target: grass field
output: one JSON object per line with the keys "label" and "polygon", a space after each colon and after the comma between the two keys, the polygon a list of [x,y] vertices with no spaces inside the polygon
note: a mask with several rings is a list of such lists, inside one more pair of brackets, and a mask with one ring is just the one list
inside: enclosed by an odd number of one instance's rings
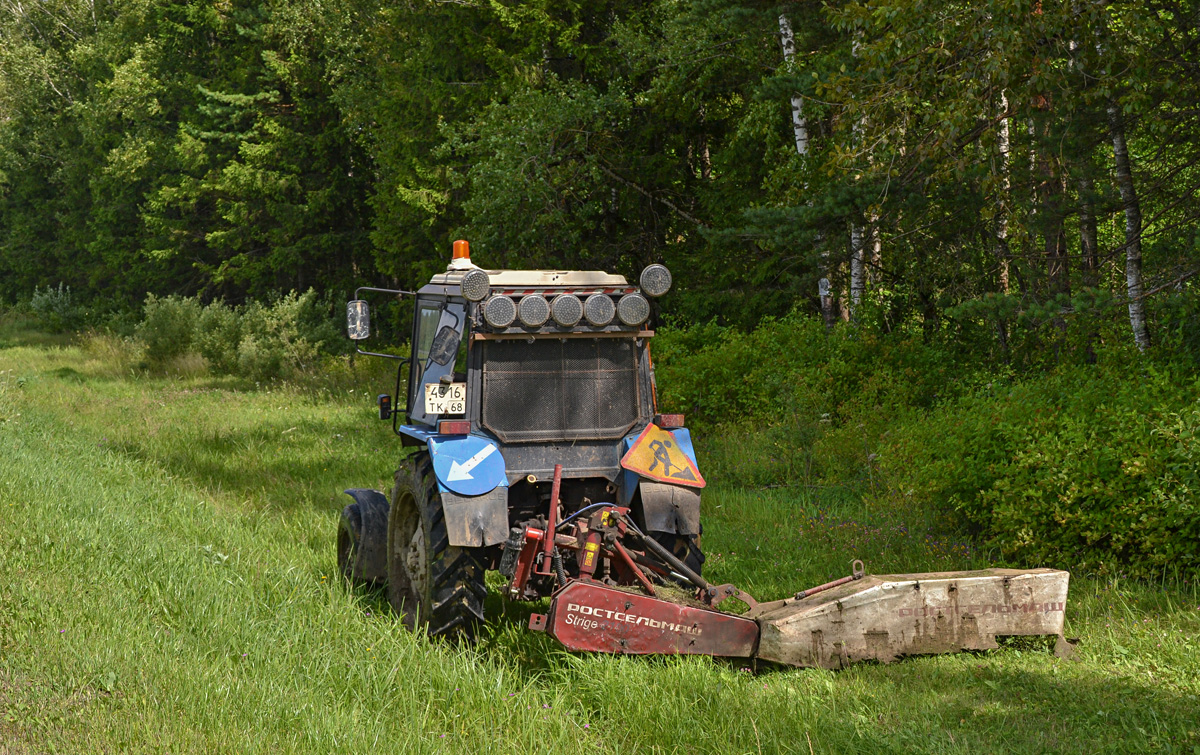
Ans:
{"label": "grass field", "polygon": [[[257,388],[222,380],[139,377],[103,347],[10,340],[0,350],[0,753],[497,752],[703,753],[1012,752],[1158,752],[1200,755],[1200,602],[1194,582],[1155,586],[1074,579],[1067,611],[1068,636],[1081,638],[1078,661],[1060,661],[1041,648],[1028,647],[829,670],[750,671],[740,663],[703,658],[657,659],[569,655],[523,627],[533,607],[505,606],[494,594],[486,608],[494,618],[478,648],[458,651],[403,632],[379,592],[347,590],[335,568],[333,538],[344,487],[386,486],[401,450],[364,389]],[[705,495],[707,575],[769,600],[844,573],[851,557],[862,557],[873,572],[977,567],[988,559],[924,514],[873,511],[852,494],[828,489],[731,489],[712,479]]]}

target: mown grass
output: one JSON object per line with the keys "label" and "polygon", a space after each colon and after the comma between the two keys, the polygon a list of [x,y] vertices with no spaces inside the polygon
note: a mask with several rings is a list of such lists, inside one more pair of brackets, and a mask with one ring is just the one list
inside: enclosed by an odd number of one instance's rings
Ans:
{"label": "mown grass", "polygon": [[[386,486],[401,449],[363,390],[256,389],[227,380],[145,377],[80,346],[25,341],[0,353],[0,752],[655,752],[670,753],[1027,752],[1200,752],[1200,599],[1193,584],[1122,584],[1074,578],[1067,616],[1068,634],[1082,638],[1078,663],[1058,660],[1040,648],[1014,647],[990,653],[923,658],[842,670],[748,670],[743,663],[704,658],[658,659],[570,655],[523,628],[532,607],[488,602],[493,621],[477,649],[452,649],[402,631],[378,591],[348,590],[336,576],[332,535],[346,486]],[[873,572],[975,567],[988,559],[929,513],[873,510],[848,491],[804,488],[725,488],[712,474],[704,505],[708,577],[740,584],[765,600],[844,574],[851,557],[862,557]]]}

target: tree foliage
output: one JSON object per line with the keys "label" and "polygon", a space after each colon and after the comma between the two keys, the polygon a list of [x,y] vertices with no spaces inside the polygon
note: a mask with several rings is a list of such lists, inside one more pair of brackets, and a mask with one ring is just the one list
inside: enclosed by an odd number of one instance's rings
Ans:
{"label": "tree foliage", "polygon": [[[1188,293],[1200,264],[1197,188],[1200,183],[1200,8],[1194,3],[1044,3],[1039,0],[870,0],[776,4],[745,0],[578,0],[574,2],[314,0],[128,0],[96,5],[47,0],[36,4],[4,3],[0,13],[0,298],[27,298],[36,287],[69,285],[78,296],[118,307],[137,305],[147,292],[239,301],[289,289],[343,291],[358,281],[414,286],[442,267],[450,240],[467,237],[486,266],[594,267],[633,274],[649,261],[666,261],[680,282],[670,309],[684,319],[751,326],[766,316],[818,309],[818,279],[829,279],[836,310],[860,325],[967,340],[1002,360],[1087,355],[1105,323],[1127,319],[1136,335],[1138,310],[1148,307],[1151,343],[1197,318]],[[794,33],[794,54],[786,60],[781,46],[781,15]],[[808,129],[806,154],[796,149],[793,116]]]}

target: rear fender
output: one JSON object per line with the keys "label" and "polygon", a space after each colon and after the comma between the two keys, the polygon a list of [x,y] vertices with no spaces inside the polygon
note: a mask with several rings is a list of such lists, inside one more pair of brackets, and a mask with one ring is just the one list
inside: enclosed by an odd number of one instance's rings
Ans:
{"label": "rear fender", "polygon": [[700,535],[700,491],[693,488],[655,482],[642,478],[639,487],[643,517],[647,529],[654,532],[664,532],[685,535]]}
{"label": "rear fender", "polygon": [[508,506],[508,486],[499,486],[487,493],[477,496],[461,496],[439,485],[445,521],[450,545],[460,547],[475,547],[496,545],[505,541],[509,533]]}
{"label": "rear fender", "polygon": [[488,438],[468,434],[468,436],[433,436],[427,441],[440,494],[450,545],[458,547],[476,547],[493,545],[504,542],[508,536],[508,485],[505,462],[497,444]]}
{"label": "rear fender", "polygon": [[358,505],[360,525],[357,563],[355,567],[358,578],[381,583],[387,580],[387,535],[389,504],[387,497],[381,492],[371,489],[348,489],[343,491],[355,500]]}

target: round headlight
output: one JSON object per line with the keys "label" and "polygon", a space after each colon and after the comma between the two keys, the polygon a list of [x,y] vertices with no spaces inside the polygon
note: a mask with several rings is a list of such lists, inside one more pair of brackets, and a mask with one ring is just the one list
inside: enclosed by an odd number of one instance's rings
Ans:
{"label": "round headlight", "polygon": [[603,294],[592,294],[586,301],[584,307],[584,314],[589,323],[595,326],[603,326],[608,324],[612,321],[615,311],[615,307],[610,297]]}
{"label": "round headlight", "polygon": [[508,296],[498,295],[487,300],[483,306],[483,313],[486,321],[492,328],[501,329],[509,327],[516,320],[517,307],[514,301]]}
{"label": "round headlight", "polygon": [[550,314],[550,307],[545,297],[538,294],[524,296],[518,304],[518,316],[523,325],[529,327],[540,327],[546,322]]}
{"label": "round headlight", "polygon": [[640,325],[648,319],[650,312],[650,306],[648,300],[640,294],[634,293],[623,296],[619,301],[617,307],[617,313],[621,322],[628,326]]}
{"label": "round headlight", "polygon": [[583,304],[577,296],[570,294],[564,294],[555,297],[551,304],[551,314],[555,322],[564,327],[570,327],[576,325],[580,320],[583,314]]}
{"label": "round headlight", "polygon": [[665,294],[670,290],[672,283],[672,276],[668,269],[663,265],[655,263],[646,267],[641,274],[639,280],[641,288],[645,294],[651,297],[659,297]]}
{"label": "round headlight", "polygon": [[475,269],[468,272],[462,279],[460,284],[462,295],[470,301],[477,302],[486,298],[490,291],[490,282],[489,275],[483,269]]}

